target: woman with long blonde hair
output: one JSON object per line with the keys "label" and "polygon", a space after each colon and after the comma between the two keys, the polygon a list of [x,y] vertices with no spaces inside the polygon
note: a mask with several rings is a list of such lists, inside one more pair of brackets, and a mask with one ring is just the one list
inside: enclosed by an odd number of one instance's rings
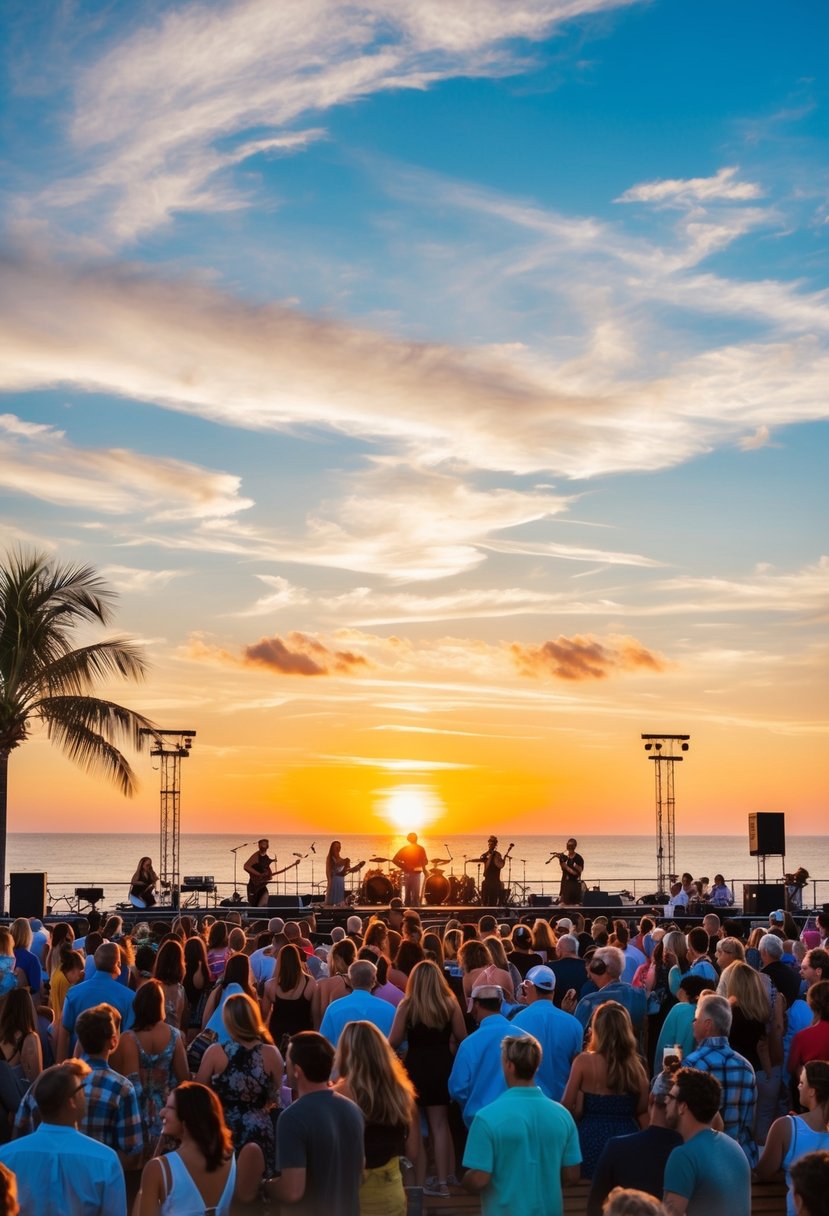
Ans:
{"label": "woman with long blonde hair", "polygon": [[618,1002],[608,1001],[595,1008],[590,1027],[590,1046],[574,1059],[562,1102],[577,1122],[582,1153],[582,1177],[592,1178],[602,1147],[610,1137],[632,1133],[647,1125],[649,1092],[648,1078],[638,1050],[629,1012]]}
{"label": "woman with long blonde hair", "polygon": [[395,1050],[407,1042],[405,1067],[417,1093],[417,1102],[426,1114],[437,1174],[430,1182],[429,1194],[448,1195],[448,1180],[455,1175],[454,1152],[448,1119],[449,1103],[448,1080],[458,1043],[466,1036],[465,1022],[460,1006],[439,967],[432,960],[423,960],[415,966],[409,978],[404,999],[397,1008],[389,1037],[390,1046]]}
{"label": "woman with long blonde hair", "polygon": [[669,988],[672,995],[676,998],[681,979],[690,969],[690,962],[688,958],[686,938],[680,930],[672,930],[663,937],[663,958],[665,965],[669,968],[668,977]]}
{"label": "woman with long blonde hair", "polygon": [[345,1025],[339,1040],[333,1068],[338,1077],[335,1088],[359,1107],[365,1118],[365,1171],[360,1193],[360,1216],[405,1216],[407,1205],[399,1159],[404,1156],[415,1164],[415,1180],[422,1185],[424,1169],[419,1119],[412,1082],[382,1033],[371,1022],[355,1021]]}
{"label": "woman with long blonde hair", "polygon": [[548,922],[542,918],[537,918],[532,927],[533,940],[532,945],[533,950],[540,954],[546,964],[556,959],[556,942]]}

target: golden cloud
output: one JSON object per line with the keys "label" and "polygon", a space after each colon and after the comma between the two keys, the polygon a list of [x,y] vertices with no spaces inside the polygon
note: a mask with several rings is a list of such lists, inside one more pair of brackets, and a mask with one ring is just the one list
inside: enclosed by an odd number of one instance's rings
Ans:
{"label": "golden cloud", "polygon": [[590,635],[567,637],[561,635],[556,639],[547,641],[538,646],[528,646],[513,642],[508,648],[515,664],[522,673],[529,676],[551,676],[557,679],[575,681],[603,679],[612,674],[642,669],[659,672],[667,669],[668,664],[664,657],[648,649],[636,639],[628,636],[612,637],[604,641]]}

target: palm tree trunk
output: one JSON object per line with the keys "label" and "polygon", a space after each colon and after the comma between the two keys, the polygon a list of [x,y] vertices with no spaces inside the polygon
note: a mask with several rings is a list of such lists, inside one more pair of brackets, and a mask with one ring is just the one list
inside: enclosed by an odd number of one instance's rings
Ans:
{"label": "palm tree trunk", "polygon": [[6,886],[6,853],[7,819],[8,768],[9,754],[8,750],[1,750],[0,755],[0,916],[5,916],[6,906],[5,900]]}

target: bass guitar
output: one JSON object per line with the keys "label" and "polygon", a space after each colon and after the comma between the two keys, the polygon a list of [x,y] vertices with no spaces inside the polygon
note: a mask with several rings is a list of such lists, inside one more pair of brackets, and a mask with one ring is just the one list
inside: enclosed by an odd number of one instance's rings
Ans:
{"label": "bass guitar", "polygon": [[268,858],[269,866],[268,870],[253,873],[249,873],[247,887],[248,903],[255,903],[264,888],[272,879],[297,867],[301,859],[297,859],[286,866],[274,871],[271,866],[276,862],[276,858],[272,859]]}

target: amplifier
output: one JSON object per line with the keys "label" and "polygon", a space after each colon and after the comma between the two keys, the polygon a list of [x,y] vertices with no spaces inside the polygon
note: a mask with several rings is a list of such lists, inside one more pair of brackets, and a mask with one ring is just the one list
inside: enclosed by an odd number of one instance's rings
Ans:
{"label": "amplifier", "polygon": [[182,886],[206,886],[204,885],[215,886],[215,881],[214,876],[210,875],[193,875],[189,876],[183,876],[182,881]]}
{"label": "amplifier", "polygon": [[216,883],[207,880],[205,875],[205,881],[195,881],[191,878],[185,879],[182,883],[181,892],[191,893],[195,892],[213,894],[216,890]]}
{"label": "amplifier", "polygon": [[104,889],[96,887],[79,887],[75,889],[75,896],[78,900],[92,904],[96,903],[103,899],[104,895]]}

